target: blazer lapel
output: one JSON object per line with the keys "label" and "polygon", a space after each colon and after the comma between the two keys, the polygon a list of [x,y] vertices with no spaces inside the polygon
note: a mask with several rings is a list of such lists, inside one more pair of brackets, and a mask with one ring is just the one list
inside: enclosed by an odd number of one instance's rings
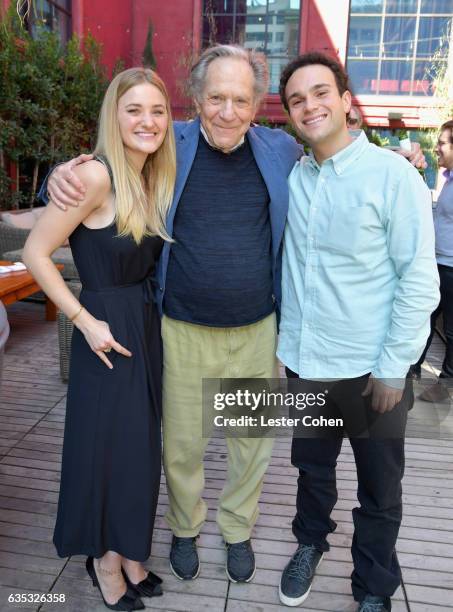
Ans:
{"label": "blazer lapel", "polygon": [[288,192],[287,177],[283,168],[280,163],[278,158],[265,141],[256,134],[252,127],[248,132],[248,136],[255,159],[267,187],[270,198],[269,211],[272,234],[272,246],[274,262],[276,261],[282,239],[285,226],[288,209],[288,202],[289,196]]}
{"label": "blazer lapel", "polygon": [[173,200],[167,216],[167,230],[172,236],[174,219],[177,207],[195,157],[198,145],[200,130],[200,122],[198,117],[196,119],[187,123],[180,132],[175,135],[177,164],[177,170]]}

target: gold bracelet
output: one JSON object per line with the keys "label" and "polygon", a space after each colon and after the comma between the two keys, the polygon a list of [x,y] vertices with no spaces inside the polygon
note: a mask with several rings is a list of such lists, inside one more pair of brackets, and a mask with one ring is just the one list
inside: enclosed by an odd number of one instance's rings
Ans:
{"label": "gold bracelet", "polygon": [[78,317],[84,308],[81,304],[80,308],[74,316],[69,319],[72,322]]}

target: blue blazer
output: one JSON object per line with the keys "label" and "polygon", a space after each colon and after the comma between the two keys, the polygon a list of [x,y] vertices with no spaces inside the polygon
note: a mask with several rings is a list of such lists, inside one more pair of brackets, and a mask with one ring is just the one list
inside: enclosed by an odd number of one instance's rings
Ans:
{"label": "blue blazer", "polygon": [[[285,131],[258,126],[252,126],[247,133],[252,150],[257,164],[267,187],[270,198],[269,210],[272,236],[272,266],[275,300],[279,309],[281,299],[281,248],[288,207],[289,196],[287,178],[295,163],[302,153],[302,147],[290,136]],[[175,132],[177,159],[177,173],[173,201],[167,217],[167,230],[170,236],[173,236],[174,219],[181,196],[195,158],[200,134],[200,119],[189,122],[175,122],[174,126]],[[165,289],[165,284],[171,245],[165,241],[157,270],[157,302],[161,315]]]}

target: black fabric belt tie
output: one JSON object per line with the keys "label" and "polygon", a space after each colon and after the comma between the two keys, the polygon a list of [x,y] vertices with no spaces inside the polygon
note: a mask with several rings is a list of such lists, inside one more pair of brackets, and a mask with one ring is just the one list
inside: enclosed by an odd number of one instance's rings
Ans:
{"label": "black fabric belt tie", "polygon": [[104,295],[108,295],[117,293],[121,293],[128,290],[135,291],[141,286],[143,294],[144,302],[148,304],[156,303],[155,295],[158,285],[154,278],[150,277],[146,277],[144,280],[137,283],[133,283],[97,288],[93,288],[82,286],[82,291],[95,293]]}

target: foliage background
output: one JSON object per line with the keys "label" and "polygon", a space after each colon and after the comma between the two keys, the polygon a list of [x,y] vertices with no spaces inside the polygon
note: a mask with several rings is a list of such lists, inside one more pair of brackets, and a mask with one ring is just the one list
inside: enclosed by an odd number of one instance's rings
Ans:
{"label": "foliage background", "polygon": [[[98,113],[108,81],[105,69],[100,62],[101,46],[90,34],[84,38],[83,47],[77,37],[73,36],[65,47],[61,46],[56,34],[40,29],[34,40],[24,28],[13,7],[0,22],[0,209],[34,206],[38,182],[50,165],[92,149],[96,135]],[[9,159],[17,165],[17,177],[12,184],[6,170]]]}

